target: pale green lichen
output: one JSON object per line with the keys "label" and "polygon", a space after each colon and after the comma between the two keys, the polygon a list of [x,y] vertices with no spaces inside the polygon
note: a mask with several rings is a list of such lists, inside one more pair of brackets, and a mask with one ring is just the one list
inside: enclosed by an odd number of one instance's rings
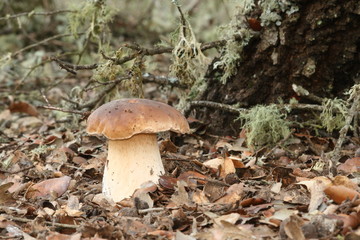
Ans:
{"label": "pale green lichen", "polygon": [[342,128],[344,126],[346,117],[348,113],[347,102],[341,99],[336,98],[334,99],[326,99],[323,104],[323,108],[324,108],[320,115],[320,120],[322,124],[322,126],[324,126],[328,132],[332,132],[334,130],[338,130]]}
{"label": "pale green lichen", "polygon": [[262,13],[260,17],[262,26],[267,26],[273,23],[274,23],[278,26],[282,25],[281,24],[282,18],[281,14],[285,12],[288,16],[298,11],[300,9],[295,4],[290,1],[284,0],[280,1],[276,0],[260,0],[259,5],[262,11]]}
{"label": "pale green lichen", "polygon": [[[220,60],[214,63],[214,69],[219,68],[223,69],[224,73],[220,80],[224,84],[226,83],[227,79],[236,73],[238,65],[242,58],[242,54],[244,47],[248,44],[250,40],[253,36],[253,34],[246,24],[245,21],[245,16],[252,11],[255,5],[253,0],[247,0],[243,1],[239,1],[237,6],[237,10],[234,16],[229,24],[222,27],[221,26],[219,34],[227,41],[222,53],[221,54]],[[240,37],[240,41],[238,40]]]}
{"label": "pale green lichen", "polygon": [[[229,24],[221,28],[220,34],[227,42],[221,55],[220,60],[214,64],[214,68],[220,68],[224,70],[224,74],[221,78],[221,83],[226,83],[227,79],[235,74],[242,59],[243,48],[248,45],[250,40],[256,34],[249,27],[247,23],[246,16],[249,16],[256,6],[253,0],[246,0],[244,1],[236,1],[237,7],[236,13]],[[297,6],[290,1],[284,0],[280,1],[274,0],[258,0],[258,6],[261,10],[260,21],[262,26],[268,26],[271,24],[281,25],[282,18],[280,14],[284,13],[290,15],[299,10]]]}
{"label": "pale green lichen", "polygon": [[280,112],[276,105],[272,105],[266,106],[258,105],[248,110],[250,111],[241,114],[239,119],[246,122],[243,126],[247,130],[246,139],[248,146],[252,146],[256,148],[266,145],[272,145],[285,138],[290,134],[289,123],[286,119],[286,114]]}
{"label": "pale green lichen", "polygon": [[209,62],[209,60],[203,53],[201,49],[201,44],[197,41],[194,33],[190,24],[184,16],[184,22],[185,26],[181,24],[178,34],[178,40],[172,52],[173,63],[170,67],[170,72],[178,78],[181,83],[187,85],[190,89],[197,79],[203,79]]}
{"label": "pale green lichen", "polygon": [[79,32],[83,32],[97,40],[100,50],[104,40],[104,33],[108,32],[109,34],[108,23],[112,21],[113,17],[115,14],[115,10],[110,8],[106,5],[104,0],[93,0],[89,1],[82,1],[72,8],[77,10],[73,13],[69,14],[69,20],[68,18],[70,32],[77,38]]}

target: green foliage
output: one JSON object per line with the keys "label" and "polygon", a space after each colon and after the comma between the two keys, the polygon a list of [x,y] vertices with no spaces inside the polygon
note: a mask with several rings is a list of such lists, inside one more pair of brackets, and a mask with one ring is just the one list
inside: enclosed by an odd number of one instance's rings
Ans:
{"label": "green foliage", "polygon": [[347,115],[348,110],[346,102],[343,100],[335,98],[336,99],[327,99],[323,104],[324,109],[320,115],[320,119],[322,123],[322,127],[323,125],[329,133],[336,129],[341,129],[345,124],[345,119]]}
{"label": "green foliage", "polygon": [[280,112],[278,108],[274,105],[265,106],[259,105],[254,107],[247,112],[241,114],[239,118],[245,122],[244,127],[247,131],[247,144],[250,146],[254,146],[255,148],[276,143],[280,140],[286,137],[290,134],[289,126],[289,122],[285,120],[286,115]]}

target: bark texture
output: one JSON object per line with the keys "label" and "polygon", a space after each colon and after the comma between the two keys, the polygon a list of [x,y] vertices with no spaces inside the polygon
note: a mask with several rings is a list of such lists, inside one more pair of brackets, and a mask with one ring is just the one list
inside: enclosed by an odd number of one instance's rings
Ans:
{"label": "bark texture", "polygon": [[[213,71],[208,74],[210,84],[200,99],[229,104],[235,104],[240,102],[248,106],[277,102],[278,97],[287,102],[295,94],[290,87],[293,83],[303,86],[313,93],[323,97],[330,97],[341,96],[344,91],[360,80],[360,5],[358,0],[343,1],[339,0],[331,0],[329,1],[297,1],[299,11],[289,16],[284,13],[281,26],[272,25],[264,28],[259,32],[260,36],[251,42],[245,49],[243,53],[243,60],[239,62],[237,74],[230,78],[225,85],[221,84],[216,77],[220,74],[219,70]],[[196,109],[196,116],[210,124],[210,128],[215,134],[236,135],[239,131],[239,123],[233,122],[238,116],[220,110],[208,109]]]}

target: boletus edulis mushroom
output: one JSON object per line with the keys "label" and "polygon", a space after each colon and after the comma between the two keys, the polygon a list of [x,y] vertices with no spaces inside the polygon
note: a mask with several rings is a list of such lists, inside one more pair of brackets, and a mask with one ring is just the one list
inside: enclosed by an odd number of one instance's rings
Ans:
{"label": "boletus edulis mushroom", "polygon": [[87,132],[90,134],[104,135],[108,140],[108,154],[103,177],[103,194],[116,202],[132,195],[134,191],[143,183],[150,180],[157,183],[160,175],[165,173],[161,158],[157,141],[157,132],[170,131],[184,134],[189,132],[189,126],[185,117],[178,111],[174,108],[166,104],[152,100],[142,99],[121,99],[106,103],[91,113],[87,121]]}

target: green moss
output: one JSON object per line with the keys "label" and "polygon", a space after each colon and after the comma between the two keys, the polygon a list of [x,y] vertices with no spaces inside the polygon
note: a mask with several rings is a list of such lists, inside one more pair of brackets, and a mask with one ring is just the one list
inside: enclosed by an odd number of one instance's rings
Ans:
{"label": "green moss", "polygon": [[241,113],[239,119],[245,121],[244,127],[247,131],[247,144],[256,148],[266,145],[272,145],[276,143],[280,140],[286,137],[290,134],[289,122],[285,120],[286,115],[280,112],[278,108],[274,105],[265,106],[259,105],[254,107],[245,113]]}

